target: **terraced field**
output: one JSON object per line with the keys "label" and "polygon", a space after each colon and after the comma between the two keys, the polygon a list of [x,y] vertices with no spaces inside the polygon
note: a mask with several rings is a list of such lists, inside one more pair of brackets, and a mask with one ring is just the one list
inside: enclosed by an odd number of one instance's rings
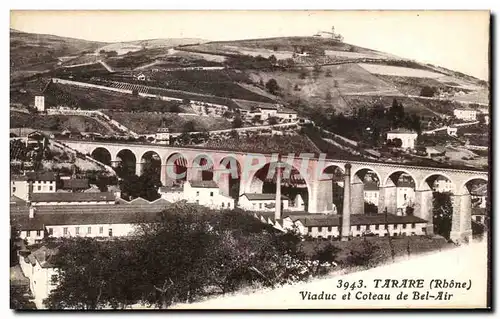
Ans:
{"label": "terraced field", "polygon": [[232,127],[230,122],[224,118],[204,117],[197,115],[181,115],[170,113],[159,114],[147,112],[139,112],[135,113],[129,112],[116,112],[108,110],[109,111],[103,111],[112,118],[133,131],[139,134],[149,134],[156,133],[157,129],[161,126],[163,120],[165,121],[165,125],[173,132],[182,132],[186,123],[193,121],[194,131],[230,129]]}

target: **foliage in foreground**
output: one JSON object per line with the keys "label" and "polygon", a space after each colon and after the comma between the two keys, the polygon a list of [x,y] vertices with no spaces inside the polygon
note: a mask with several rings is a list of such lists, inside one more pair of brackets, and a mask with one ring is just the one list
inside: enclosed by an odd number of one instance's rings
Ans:
{"label": "foliage in foreground", "polygon": [[58,272],[58,285],[45,302],[48,308],[99,309],[105,307],[120,308],[139,303],[165,308],[176,302],[190,302],[206,295],[227,293],[249,285],[270,287],[309,278],[313,276],[326,273],[333,266],[338,250],[330,244],[308,257],[300,250],[301,240],[296,234],[279,232],[244,212],[234,211],[213,212],[199,206],[179,204],[159,215],[156,223],[140,225],[134,237],[126,240],[100,241],[89,238],[78,238],[62,241],[55,262]]}

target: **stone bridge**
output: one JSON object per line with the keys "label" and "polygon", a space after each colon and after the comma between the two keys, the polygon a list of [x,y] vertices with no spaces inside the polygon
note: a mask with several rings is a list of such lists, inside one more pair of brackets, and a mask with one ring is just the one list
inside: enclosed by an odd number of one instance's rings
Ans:
{"label": "stone bridge", "polygon": [[[336,170],[348,187],[344,187],[344,213],[364,214],[364,187],[363,176],[370,171],[377,176],[379,183],[379,196],[378,207],[379,213],[385,212],[396,214],[397,181],[401,174],[408,174],[414,180],[415,200],[415,215],[428,221],[428,233],[432,233],[433,226],[432,201],[433,196],[432,183],[437,177],[441,176],[452,182],[449,188],[452,194],[453,212],[451,237],[455,239],[471,236],[471,198],[468,183],[474,180],[488,181],[488,172],[481,171],[414,166],[391,163],[361,162],[345,160],[325,159],[317,154],[301,154],[301,157],[283,155],[282,161],[288,163],[293,168],[292,175],[298,172],[303,183],[302,187],[307,188],[308,199],[307,208],[308,213],[318,213],[331,212],[333,199],[332,190],[333,177],[329,172]],[[229,192],[230,169],[235,168],[235,162],[238,170],[239,188],[240,195],[244,193],[262,193],[263,180],[259,179],[257,172],[265,167],[273,167],[278,160],[277,155],[267,154],[256,154],[189,147],[168,146],[164,145],[115,142],[61,140],[60,142],[82,153],[94,156],[96,151],[106,152],[112,166],[116,167],[126,152],[135,162],[137,175],[141,175],[145,162],[145,154],[156,154],[161,161],[161,182],[165,186],[169,181],[173,167],[182,159],[182,164],[186,169],[185,180],[201,180],[201,171],[208,166],[201,158],[207,158],[211,162],[210,166],[214,174],[213,178],[226,196]]]}

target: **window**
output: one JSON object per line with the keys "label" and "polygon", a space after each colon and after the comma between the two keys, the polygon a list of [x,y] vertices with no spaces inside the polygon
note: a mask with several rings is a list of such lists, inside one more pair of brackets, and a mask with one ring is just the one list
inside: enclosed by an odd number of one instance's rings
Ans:
{"label": "window", "polygon": [[411,232],[411,235],[416,235],[416,233],[415,232]]}
{"label": "window", "polygon": [[41,236],[41,230],[37,230],[36,232],[36,236],[38,237]]}
{"label": "window", "polygon": [[99,234],[103,234],[103,228],[101,225],[99,228]]}
{"label": "window", "polygon": [[31,237],[31,232],[29,229],[27,232],[27,237]]}
{"label": "window", "polygon": [[397,236],[397,233],[395,232],[394,231],[393,236]]}
{"label": "window", "polygon": [[49,189],[51,192],[53,190],[53,186],[50,186]]}
{"label": "window", "polygon": [[375,230],[379,230],[379,225],[377,225],[379,224],[375,225]]}
{"label": "window", "polygon": [[416,226],[415,222],[414,224],[413,222],[411,225],[412,228],[415,228]]}
{"label": "window", "polygon": [[199,196],[199,191],[197,191],[196,194],[196,196]]}
{"label": "window", "polygon": [[308,232],[312,232],[312,227],[308,227]]}
{"label": "window", "polygon": [[113,235],[112,227],[111,229],[110,227],[108,233],[109,237],[112,237]]}
{"label": "window", "polygon": [[213,192],[210,192],[210,197],[213,197]]}
{"label": "window", "polygon": [[384,233],[384,237],[387,237],[389,235],[386,233]]}
{"label": "window", "polygon": [[91,234],[91,231],[92,227],[88,227],[87,230],[87,234]]}
{"label": "window", "polygon": [[13,193],[17,192],[16,191],[16,187],[13,187],[12,190]]}
{"label": "window", "polygon": [[327,239],[331,240],[333,238],[331,237],[333,236],[329,235],[328,234]]}
{"label": "window", "polygon": [[262,207],[262,203],[259,203],[259,209],[263,208]]}
{"label": "window", "polygon": [[223,201],[222,203],[222,208],[226,207],[225,206],[225,203]]}
{"label": "window", "polygon": [[196,203],[197,204],[199,204],[199,200],[197,198]]}
{"label": "window", "polygon": [[481,222],[481,216],[476,216],[475,218],[476,222]]}
{"label": "window", "polygon": [[68,234],[68,229],[69,228],[65,227],[63,229],[63,234],[66,235]]}
{"label": "window", "polygon": [[360,231],[361,230],[361,226],[359,225],[357,225],[356,228],[356,230]]}
{"label": "window", "polygon": [[318,227],[318,232],[322,232],[322,227]]}
{"label": "window", "polygon": [[75,234],[78,235],[79,233],[79,227],[75,227]]}
{"label": "window", "polygon": [[331,226],[328,226],[327,230],[329,231],[327,232],[331,232],[332,228]]}
{"label": "window", "polygon": [[398,224],[394,224],[393,228],[397,228],[398,226]]}
{"label": "window", "polygon": [[38,186],[37,189],[39,191],[41,191],[41,186]]}
{"label": "window", "polygon": [[49,235],[53,235],[53,228],[49,228],[48,231]]}
{"label": "window", "polygon": [[402,225],[404,230],[405,228],[406,230],[407,225],[408,224],[404,224]]}

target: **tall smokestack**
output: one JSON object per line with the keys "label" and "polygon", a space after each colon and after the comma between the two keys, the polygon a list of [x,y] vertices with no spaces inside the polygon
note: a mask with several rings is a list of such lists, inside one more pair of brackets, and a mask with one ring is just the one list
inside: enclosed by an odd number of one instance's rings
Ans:
{"label": "tall smokestack", "polygon": [[350,175],[351,173],[351,164],[347,163],[345,166],[344,185],[343,211],[342,216],[342,222],[341,241],[348,241],[349,237],[351,225],[350,221],[351,207],[351,197],[350,193],[351,179]]}
{"label": "tall smokestack", "polygon": [[281,155],[278,160],[277,167],[277,173],[276,188],[275,209],[275,221],[279,219],[281,219],[281,172]]}

